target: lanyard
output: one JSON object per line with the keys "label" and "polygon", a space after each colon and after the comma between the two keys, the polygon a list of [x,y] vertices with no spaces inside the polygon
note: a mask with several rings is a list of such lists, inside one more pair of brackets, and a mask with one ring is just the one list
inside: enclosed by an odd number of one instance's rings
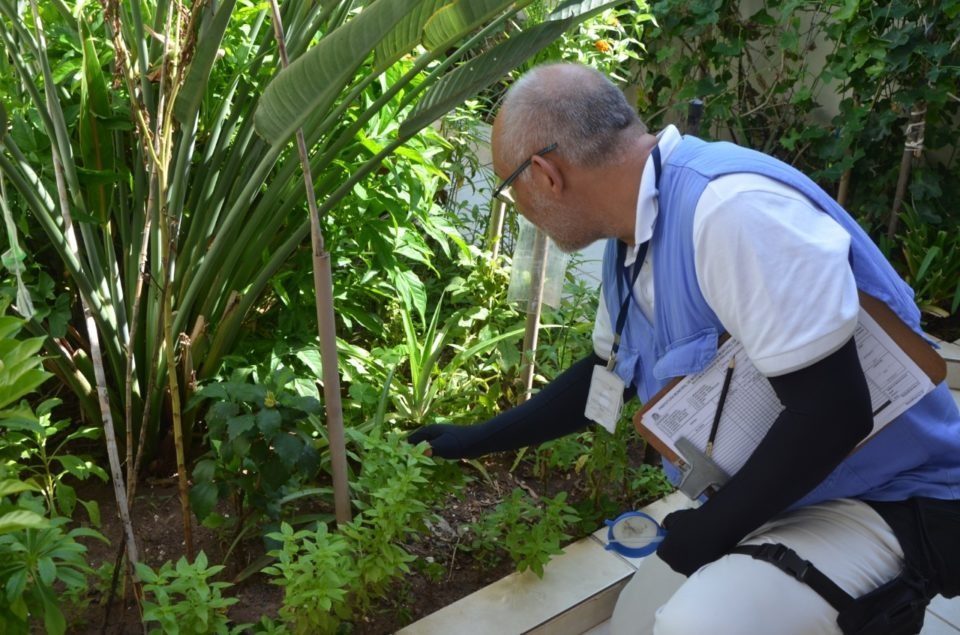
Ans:
{"label": "lanyard", "polygon": [[[621,265],[620,275],[617,279],[619,295],[623,295],[623,283],[627,282],[627,289],[618,314],[611,353],[607,365],[608,370],[613,371],[616,363],[616,356],[620,346],[621,336],[625,327],[629,312],[630,302],[633,296],[633,289],[645,259],[649,245],[649,240],[640,245],[635,261],[628,271],[628,267]],[[655,146],[651,152],[654,163],[655,177],[655,185],[658,191],[661,173],[661,156],[659,147]],[[618,241],[617,248],[618,262],[622,263],[625,258],[627,245],[623,241]]]}

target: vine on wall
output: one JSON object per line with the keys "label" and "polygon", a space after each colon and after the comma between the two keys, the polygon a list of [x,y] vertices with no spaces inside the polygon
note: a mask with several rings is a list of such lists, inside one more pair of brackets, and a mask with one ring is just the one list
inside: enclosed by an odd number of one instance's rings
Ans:
{"label": "vine on wall", "polygon": [[[956,236],[960,214],[953,203],[960,194],[956,140],[960,109],[960,0],[921,2],[914,0],[829,0],[769,0],[753,3],[712,0],[658,0],[649,6],[657,22],[645,40],[648,59],[640,66],[638,107],[653,129],[683,120],[689,99],[705,100],[701,136],[727,139],[774,155],[800,168],[841,201],[864,225],[915,287],[925,285],[905,263],[932,257],[923,274],[950,269],[949,249],[935,248],[910,229],[919,221]],[[947,281],[917,302],[956,312],[960,287]],[[906,140],[914,145],[901,204],[894,205]],[[891,209],[911,217],[914,223],[891,223]]]}

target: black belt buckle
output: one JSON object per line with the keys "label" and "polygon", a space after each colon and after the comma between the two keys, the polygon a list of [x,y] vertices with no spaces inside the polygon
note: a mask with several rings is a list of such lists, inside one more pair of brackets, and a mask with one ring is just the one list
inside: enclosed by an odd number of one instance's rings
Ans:
{"label": "black belt buckle", "polygon": [[802,559],[796,552],[782,544],[776,543],[768,543],[759,546],[756,557],[772,564],[801,582],[805,582],[806,577],[812,565],[809,561]]}

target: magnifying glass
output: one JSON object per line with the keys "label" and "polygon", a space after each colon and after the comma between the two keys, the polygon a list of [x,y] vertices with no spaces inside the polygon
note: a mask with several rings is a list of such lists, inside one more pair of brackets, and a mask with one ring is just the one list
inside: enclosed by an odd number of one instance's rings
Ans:
{"label": "magnifying glass", "polygon": [[622,555],[633,558],[643,557],[652,554],[666,535],[666,531],[650,516],[642,512],[633,511],[622,514],[613,520],[604,520],[605,524],[608,528],[608,542],[605,549],[614,551]]}

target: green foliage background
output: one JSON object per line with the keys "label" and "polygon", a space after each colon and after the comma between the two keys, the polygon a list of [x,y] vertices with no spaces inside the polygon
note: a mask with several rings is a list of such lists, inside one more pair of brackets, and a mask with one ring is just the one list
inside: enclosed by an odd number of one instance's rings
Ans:
{"label": "green foliage background", "polygon": [[[78,480],[107,475],[84,451],[101,438],[89,338],[82,326],[81,297],[90,302],[105,350],[110,405],[130,433],[145,429],[148,452],[157,450],[171,418],[169,372],[180,380],[193,480],[193,511],[222,542],[225,569],[201,560],[141,569],[148,591],[146,618],[164,627],[190,614],[211,630],[230,631],[224,570],[242,580],[261,572],[267,561],[237,564],[244,549],[272,554],[267,572],[286,594],[278,623],[262,621],[262,631],[335,629],[370,612],[413,571],[443,577],[415,551],[441,506],[473,479],[493,481],[497,461],[452,465],[432,460],[402,439],[408,429],[429,422],[477,423],[516,403],[523,315],[505,301],[510,257],[490,258],[482,243],[488,208],[457,208],[455,191],[480,168],[474,146],[515,74],[545,60],[580,61],[604,71],[627,91],[652,129],[684,120],[689,99],[704,99],[703,137],[724,138],[774,154],[804,170],[835,195],[845,186],[846,203],[918,291],[918,304],[939,315],[960,309],[960,218],[956,130],[960,115],[960,1],[854,0],[680,1],[629,2],[603,13],[606,1],[404,0],[405,14],[387,1],[282,2],[293,69],[274,84],[278,63],[267,3],[250,0],[184,4],[184,72],[176,83],[163,42],[170,2],[44,2],[36,6],[44,28],[37,30],[28,2],[0,1],[0,201],[5,223],[1,296],[29,320],[0,316],[0,429],[0,549],[37,555],[0,570],[7,593],[0,615],[6,628],[27,630],[42,614],[49,632],[62,632],[63,615],[50,608],[54,583],[77,595],[90,575],[79,540],[97,536],[66,527],[81,506],[96,527],[100,509],[75,493]],[[613,434],[590,430],[508,458],[508,470],[546,482],[563,473],[572,490],[536,500],[517,490],[458,536],[484,563],[506,558],[537,573],[575,531],[594,530],[599,520],[670,491],[658,469],[635,461],[644,451],[629,424]],[[355,521],[331,530],[330,462],[317,379],[321,376],[303,183],[288,134],[299,125],[306,133],[333,273]],[[589,351],[596,290],[570,278],[562,306],[543,315],[537,381],[546,381]],[[910,112],[925,107],[924,151],[914,164],[896,238],[885,238]],[[169,172],[158,176],[138,116],[165,117],[157,96],[177,85],[169,104]],[[48,379],[42,360],[71,394],[64,404],[43,397],[15,405]],[[80,236],[80,251],[69,251],[56,165],[67,169],[67,208]],[[118,14],[129,50],[118,50],[111,19]],[[124,394],[128,352],[134,363],[131,396]],[[177,339],[172,355],[161,326],[170,326]],[[476,97],[432,126],[462,100]],[[836,100],[836,115],[821,107]]]}

